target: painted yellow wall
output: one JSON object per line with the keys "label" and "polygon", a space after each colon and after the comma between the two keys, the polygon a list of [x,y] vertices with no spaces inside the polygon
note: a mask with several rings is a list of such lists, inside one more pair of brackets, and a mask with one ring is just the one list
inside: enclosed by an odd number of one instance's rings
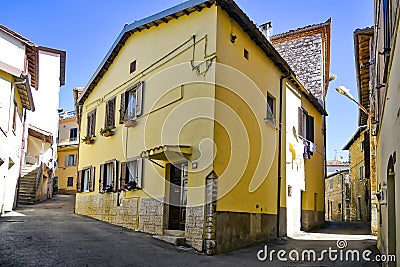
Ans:
{"label": "painted yellow wall", "polygon": [[[79,155],[78,154],[78,147],[71,147],[73,148],[58,149],[58,167],[54,175],[58,177],[58,189],[72,190],[76,190],[77,180],[77,165],[73,166],[65,166],[65,156],[71,154]],[[68,177],[73,177],[73,186],[67,186]]]}
{"label": "painted yellow wall", "polygon": [[[90,166],[96,166],[96,175],[95,192],[86,194],[94,194],[98,193],[99,165],[108,160],[115,159],[122,161],[139,156],[142,151],[165,144],[174,145],[179,144],[193,146],[192,160],[198,163],[198,168],[189,174],[189,181],[190,191],[188,195],[188,205],[202,204],[204,200],[204,188],[205,178],[212,170],[211,160],[203,155],[213,155],[213,147],[208,140],[212,140],[214,129],[212,120],[208,119],[214,117],[214,105],[215,87],[203,83],[214,83],[215,77],[214,67],[210,68],[205,75],[197,75],[190,64],[193,53],[193,43],[192,36],[196,35],[195,55],[196,65],[205,61],[205,48],[207,55],[206,59],[211,58],[216,49],[216,6],[201,11],[196,12],[161,25],[133,34],[127,41],[114,62],[86,100],[83,107],[80,138],[86,135],[87,113],[96,108],[96,140],[94,145],[81,144],[79,149],[80,157],[78,169]],[[136,127],[127,128],[118,123],[119,119],[120,95],[139,81],[144,81],[143,115],[138,118]],[[145,159],[143,190],[125,193],[127,198],[140,197],[164,197],[170,188],[166,188],[164,179],[166,170],[155,165],[149,161]],[[116,126],[115,135],[107,138],[100,136],[99,131],[104,125],[106,101],[116,96]],[[137,69],[133,74],[129,74],[129,65],[133,60],[137,60]],[[159,63],[158,60],[182,44],[179,50]],[[150,69],[145,71],[154,62],[158,62]],[[165,165],[167,163],[159,160],[159,164]],[[204,63],[198,68],[203,70]],[[179,162],[184,159],[175,159]]]}
{"label": "painted yellow wall", "polygon": [[[306,186],[302,196],[302,206],[303,210],[309,210],[313,211],[316,205],[316,211],[324,211],[324,138],[322,133],[323,121],[323,117],[309,101],[304,97],[302,97],[302,107],[308,112],[310,116],[314,117],[314,143],[316,144],[317,150],[311,157],[309,160],[305,160],[305,168]],[[315,204],[314,197],[315,192],[317,195],[317,201]]]}
{"label": "painted yellow wall", "polygon": [[[278,129],[265,121],[266,113],[266,97],[269,93],[275,100],[275,112],[277,121],[279,114],[279,100],[280,78],[283,74],[264,53],[222,9],[218,8],[217,40],[218,62],[216,77],[217,86],[216,91],[216,107],[215,140],[217,151],[214,168],[218,178],[218,194],[217,211],[228,211],[276,214],[278,167]],[[314,192],[318,193],[317,210],[324,211],[323,159],[324,149],[322,130],[322,116],[306,98],[302,97],[302,105],[315,119],[315,140],[318,150],[311,160],[306,161],[306,190],[304,196],[303,208],[314,210]],[[286,150],[286,135],[282,134],[281,195],[281,207],[286,207],[286,170],[285,166]],[[282,125],[285,125],[286,109],[283,105],[282,112]],[[249,52],[249,59],[244,58],[244,48]],[[237,37],[235,43],[231,43],[231,33]],[[286,90],[284,87],[282,98],[285,103]]]}
{"label": "painted yellow wall", "polygon": [[[276,209],[278,166],[277,154],[279,129],[264,121],[266,114],[266,97],[269,92],[276,100],[276,107],[278,107],[281,72],[262,51],[222,9],[218,8],[218,41],[217,45],[218,55],[218,63],[216,81],[218,85],[216,93],[216,113],[215,138],[217,149],[215,164],[215,170],[218,177],[218,194],[217,211],[229,211],[276,214]],[[237,36],[236,42],[231,44],[230,37],[231,32]],[[244,58],[244,48],[249,52],[249,59]],[[285,174],[284,165],[282,166],[282,178]],[[282,196],[281,206],[285,206],[285,201]],[[286,184],[283,178],[282,184]],[[284,152],[281,157],[285,158]],[[282,138],[282,143],[286,142]]]}

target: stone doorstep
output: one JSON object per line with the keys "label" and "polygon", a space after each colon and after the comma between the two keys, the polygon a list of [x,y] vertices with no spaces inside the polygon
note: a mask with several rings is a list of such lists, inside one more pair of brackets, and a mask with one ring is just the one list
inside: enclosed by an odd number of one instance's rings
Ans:
{"label": "stone doorstep", "polygon": [[172,236],[168,236],[164,235],[165,236],[154,235],[153,238],[169,243],[174,245],[175,246],[185,246],[186,244],[186,239],[183,237]]}
{"label": "stone doorstep", "polygon": [[177,230],[165,230],[163,231],[164,235],[164,236],[168,236],[181,237],[185,237],[185,231]]}

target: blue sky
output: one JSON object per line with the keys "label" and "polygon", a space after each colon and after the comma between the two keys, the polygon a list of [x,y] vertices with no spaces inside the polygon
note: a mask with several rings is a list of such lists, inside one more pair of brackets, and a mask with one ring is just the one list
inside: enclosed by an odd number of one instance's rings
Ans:
{"label": "blue sky", "polygon": [[[161,0],[143,1],[121,0],[108,1],[102,0],[38,0],[33,4],[28,4],[24,1],[6,1],[3,5],[3,11],[0,19],[0,23],[19,33],[37,44],[67,51],[66,85],[61,88],[60,101],[60,107],[69,110],[73,109],[72,88],[81,86],[85,86],[125,24],[146,17],[182,2],[178,0]],[[341,150],[356,130],[358,119],[358,111],[356,105],[344,97],[336,93],[335,86],[344,85],[350,89],[353,95],[357,96],[354,56],[353,33],[355,29],[373,26],[373,0],[338,0],[332,1],[310,0],[305,1],[291,0],[282,1],[262,0],[235,0],[239,5],[255,23],[259,25],[268,21],[272,21],[274,34],[284,32],[311,24],[320,23],[332,17],[331,69],[331,73],[335,73],[338,78],[330,86],[327,99],[328,121],[328,159],[334,159],[336,149],[339,156],[347,157],[348,153]]]}

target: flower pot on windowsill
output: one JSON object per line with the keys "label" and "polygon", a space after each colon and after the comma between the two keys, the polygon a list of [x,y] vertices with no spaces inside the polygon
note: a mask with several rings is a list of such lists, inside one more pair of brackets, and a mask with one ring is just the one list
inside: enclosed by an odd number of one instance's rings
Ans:
{"label": "flower pot on windowsill", "polygon": [[115,130],[114,132],[115,127],[108,127],[100,129],[100,134],[105,137],[113,136],[115,134]]}
{"label": "flower pot on windowsill", "polygon": [[82,138],[82,142],[89,145],[94,144],[95,141],[93,137],[91,136],[84,136],[86,137]]}
{"label": "flower pot on windowsill", "polygon": [[125,121],[124,125],[126,126],[124,127],[133,127],[137,125],[137,123],[136,119],[133,119]]}

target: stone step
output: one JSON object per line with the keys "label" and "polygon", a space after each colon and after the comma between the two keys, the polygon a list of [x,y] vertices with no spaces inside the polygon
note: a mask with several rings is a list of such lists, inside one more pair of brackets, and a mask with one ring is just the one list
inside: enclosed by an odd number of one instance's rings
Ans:
{"label": "stone step", "polygon": [[20,198],[21,196],[26,197],[35,197],[36,193],[35,195],[35,192],[25,191],[20,191],[19,194]]}
{"label": "stone step", "polygon": [[184,237],[169,236],[163,235],[164,236],[154,235],[153,238],[169,243],[174,245],[175,246],[182,246],[186,245],[186,241]]}
{"label": "stone step", "polygon": [[164,235],[164,236],[168,236],[181,237],[185,237],[185,231],[179,230],[165,230],[163,231]]}

